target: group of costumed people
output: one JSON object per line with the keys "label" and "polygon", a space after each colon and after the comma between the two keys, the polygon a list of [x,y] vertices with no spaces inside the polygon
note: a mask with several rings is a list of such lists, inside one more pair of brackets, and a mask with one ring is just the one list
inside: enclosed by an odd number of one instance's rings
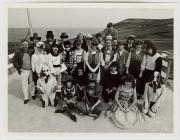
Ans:
{"label": "group of costumed people", "polygon": [[[87,115],[97,119],[101,114],[103,110],[118,128],[128,128],[136,125],[143,121],[145,114],[151,117],[155,116],[161,104],[165,97],[166,92],[166,88],[161,77],[162,59],[153,43],[149,40],[141,41],[136,39],[134,35],[128,36],[126,42],[121,41],[118,37],[118,32],[114,27],[112,23],[108,23],[106,28],[104,34],[98,33],[94,35],[89,34],[85,36],[82,34],[78,34],[74,40],[70,40],[68,34],[65,32],[61,33],[60,39],[55,39],[52,31],[47,31],[46,39],[43,43],[37,33],[35,33],[30,38],[30,42],[26,40],[22,40],[22,48],[17,50],[13,59],[13,63],[18,72],[21,77],[22,85],[22,91],[24,95],[24,104],[29,103],[29,92],[34,100],[39,96],[42,103],[42,107],[52,106],[55,107],[55,113],[64,113],[68,115],[70,119],[76,122],[77,120],[77,115],[72,111],[76,110],[81,115]],[[137,103],[138,99],[143,100],[142,111],[137,107]],[[28,84],[31,87],[28,89]]]}

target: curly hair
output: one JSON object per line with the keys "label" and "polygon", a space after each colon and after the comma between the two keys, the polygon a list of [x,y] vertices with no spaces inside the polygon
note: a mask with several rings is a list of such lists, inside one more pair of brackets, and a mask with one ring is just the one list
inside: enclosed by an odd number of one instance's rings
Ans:
{"label": "curly hair", "polygon": [[136,82],[134,76],[130,74],[127,74],[121,78],[121,84],[124,85],[125,85],[125,82],[131,82],[132,83],[132,87],[135,88],[136,86]]}
{"label": "curly hair", "polygon": [[152,49],[152,56],[154,56],[156,54],[157,50],[157,49],[154,45],[150,40],[145,40],[144,43],[145,48],[146,46],[147,53],[149,49]]}

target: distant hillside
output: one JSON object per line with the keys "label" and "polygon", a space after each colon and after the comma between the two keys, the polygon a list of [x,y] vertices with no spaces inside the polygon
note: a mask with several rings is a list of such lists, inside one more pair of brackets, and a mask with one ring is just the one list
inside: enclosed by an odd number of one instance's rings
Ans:
{"label": "distant hillside", "polygon": [[173,20],[172,18],[170,19],[127,19],[119,22],[115,24],[114,23],[114,28],[116,28],[117,29],[119,34],[119,38],[124,39],[128,36],[128,35],[133,34],[138,38],[145,39],[173,39]]}

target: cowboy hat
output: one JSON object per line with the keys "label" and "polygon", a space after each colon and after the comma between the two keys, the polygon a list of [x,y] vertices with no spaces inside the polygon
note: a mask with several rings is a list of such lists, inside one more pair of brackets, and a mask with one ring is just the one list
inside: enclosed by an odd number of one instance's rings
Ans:
{"label": "cowboy hat", "polygon": [[62,32],[60,36],[60,38],[68,38],[68,36],[66,32]]}
{"label": "cowboy hat", "polygon": [[33,39],[37,39],[39,42],[41,39],[42,38],[38,36],[38,33],[33,33],[33,36],[30,37],[30,41],[33,41]]}

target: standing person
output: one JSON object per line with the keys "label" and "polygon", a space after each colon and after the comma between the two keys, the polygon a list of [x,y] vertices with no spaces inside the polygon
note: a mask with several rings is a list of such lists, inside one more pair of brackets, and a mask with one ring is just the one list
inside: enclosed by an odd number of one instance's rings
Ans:
{"label": "standing person", "polygon": [[126,128],[130,128],[141,123],[142,120],[143,122],[143,117],[142,115],[136,106],[137,98],[136,94],[135,81],[133,76],[128,74],[126,76],[122,77],[121,82],[122,80],[122,83],[118,88],[115,95],[115,104],[113,105],[112,106],[109,112],[110,117],[114,124],[118,127],[123,129]]}
{"label": "standing person", "polygon": [[144,91],[145,84],[146,84],[150,77],[150,74],[151,76],[153,72],[154,74],[154,71],[160,72],[161,74],[162,64],[162,59],[160,55],[160,54],[157,53],[157,49],[151,41],[148,41],[146,45],[147,50],[147,54],[143,56],[143,59],[141,65],[141,70],[139,76],[140,79],[141,77],[141,89],[140,94],[143,95]]}
{"label": "standing person", "polygon": [[118,41],[118,37],[114,36],[112,39],[112,50],[114,55],[117,51],[118,45],[117,47]]}
{"label": "standing person", "polygon": [[120,81],[120,77],[117,70],[118,70],[118,63],[115,61],[111,63],[107,72],[104,77],[102,81],[103,91],[103,92],[102,96],[105,103],[109,103],[111,99],[113,102],[114,100],[115,95],[118,85],[119,87]]}
{"label": "standing person", "polygon": [[62,32],[60,36],[60,40],[58,40],[58,41],[60,52],[63,52],[65,50],[64,43],[66,41],[67,41],[69,37],[67,33],[66,32]]}
{"label": "standing person", "polygon": [[66,72],[65,70],[66,76],[68,74],[72,74],[74,71],[77,65],[76,57],[75,52],[75,50],[74,52],[71,46],[71,42],[68,40],[64,42],[65,51],[63,53],[63,60],[67,68]]}
{"label": "standing person", "polygon": [[113,22],[112,24],[111,22],[107,24],[107,28],[105,30],[105,34],[104,38],[107,38],[105,37],[109,35],[113,37],[115,36],[118,37],[118,30],[114,28]]}
{"label": "standing person", "polygon": [[31,59],[31,53],[29,53],[28,42],[27,40],[22,40],[21,42],[23,46],[23,48],[16,52],[13,58],[13,63],[15,68],[17,69],[18,73],[21,77],[22,87],[22,91],[24,95],[24,104],[27,104],[29,100],[29,96],[28,83],[30,84],[30,92],[33,100],[34,98],[35,100],[35,94],[34,96],[35,88],[34,83],[32,78],[32,74]]}
{"label": "standing person", "polygon": [[86,52],[83,48],[82,50],[82,45],[80,41],[81,40],[76,40],[75,44],[74,42],[76,49],[75,48],[76,61],[77,65],[83,65],[84,66],[83,69],[85,66],[85,59],[84,61],[86,53]]}
{"label": "standing person", "polygon": [[123,48],[125,47],[124,43],[120,42],[118,42],[118,48],[116,54],[114,56],[114,60],[118,62],[118,71],[121,76],[125,74],[126,72],[126,65],[129,53],[130,52],[128,52]]}
{"label": "standing person", "polygon": [[97,47],[98,43],[96,39],[93,39],[92,43],[92,47],[91,50],[88,51],[85,58],[86,68],[87,66],[87,71],[89,79],[93,79],[99,81],[100,81],[100,67],[101,65],[104,66],[103,55],[101,51],[100,53],[97,49]]}
{"label": "standing person", "polygon": [[62,53],[60,53],[60,48],[57,40],[56,39],[53,41],[51,53],[48,54],[48,64],[50,68],[50,70],[53,75],[53,77],[54,75],[57,81],[57,92],[61,92],[61,73],[65,71],[66,69],[64,62],[63,63]]}
{"label": "standing person", "polygon": [[142,42],[138,40],[137,42],[136,40],[136,44],[135,46],[136,48],[132,50],[129,54],[126,66],[127,68],[126,73],[132,74],[136,79],[139,79],[139,75],[141,70],[141,65],[143,58],[144,54],[143,49],[143,42]]}
{"label": "standing person", "polygon": [[97,40],[98,40],[98,50],[100,51],[104,48],[105,44],[103,40],[103,38],[101,34],[102,33],[98,33],[95,35]]}
{"label": "standing person", "polygon": [[88,36],[87,34],[85,38],[86,46],[88,48],[83,48],[87,51],[86,52],[90,50],[91,50],[92,44],[92,34],[88,34]]}
{"label": "standing person", "polygon": [[104,62],[105,62],[105,67],[104,65],[105,72],[107,70],[110,64],[113,60],[114,58],[114,54],[112,50],[112,36],[106,36],[105,47],[102,49]]}
{"label": "standing person", "polygon": [[135,48],[135,36],[133,35],[131,35],[127,37],[127,41],[125,45],[125,50],[129,52],[133,49]]}
{"label": "standing person", "polygon": [[45,47],[45,51],[48,55],[51,51],[51,49],[54,38],[53,31],[47,31],[46,39],[47,39],[44,43]]}
{"label": "standing person", "polygon": [[102,105],[100,97],[101,97],[102,89],[99,85],[95,80],[90,80],[84,90],[84,96],[85,96],[84,100],[81,101],[77,103],[77,108],[85,115],[86,115],[90,116],[94,118],[94,120],[98,118],[101,115],[102,111]]}
{"label": "standing person", "polygon": [[37,80],[40,76],[41,70],[43,66],[44,65],[48,65],[48,60],[47,56],[45,52],[45,47],[43,42],[38,42],[36,45],[36,53],[32,55],[32,59],[31,61],[32,67],[32,71],[36,73],[37,75]]}
{"label": "standing person", "polygon": [[30,37],[30,41],[33,42],[29,45],[30,51],[30,53],[33,54],[35,53],[35,49],[36,43],[38,43],[41,39],[42,38],[38,36],[38,33],[33,33],[33,35],[34,36]]}
{"label": "standing person", "polygon": [[[33,33],[33,35],[34,36],[30,37],[30,41],[32,42],[29,47],[30,49],[29,50],[31,54],[32,55],[37,52],[36,47],[36,43],[40,42],[41,41],[41,37],[38,36],[38,33]],[[38,77],[36,72],[33,72],[33,80],[36,86],[37,82]],[[37,88],[35,88],[35,95],[37,92]]]}

